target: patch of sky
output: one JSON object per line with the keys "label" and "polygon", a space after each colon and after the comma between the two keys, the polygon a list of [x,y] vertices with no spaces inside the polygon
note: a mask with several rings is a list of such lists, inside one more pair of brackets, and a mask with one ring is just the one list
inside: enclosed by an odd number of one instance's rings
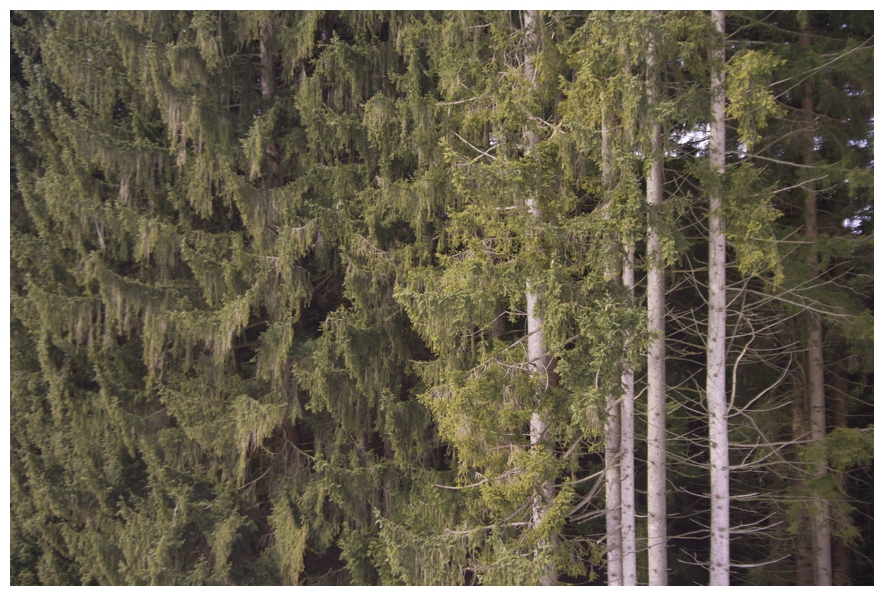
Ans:
{"label": "patch of sky", "polygon": [[873,213],[872,205],[867,205],[867,206],[859,210],[854,217],[843,219],[843,228],[850,231],[854,234],[858,234],[862,233],[863,223],[872,219]]}
{"label": "patch of sky", "polygon": [[[706,153],[708,147],[710,131],[710,126],[707,122],[699,126],[695,126],[694,128],[683,131],[680,131],[673,136],[676,145],[692,144],[696,149],[696,156],[700,156]],[[667,151],[667,156],[671,157],[675,156],[674,151]]]}

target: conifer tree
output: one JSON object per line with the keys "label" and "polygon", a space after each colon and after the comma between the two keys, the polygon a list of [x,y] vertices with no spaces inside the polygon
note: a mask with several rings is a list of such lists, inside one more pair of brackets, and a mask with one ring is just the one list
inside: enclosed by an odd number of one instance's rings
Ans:
{"label": "conifer tree", "polygon": [[[730,502],[728,449],[729,441],[727,424],[728,412],[725,369],[727,333],[726,320],[726,285],[725,276],[726,264],[725,235],[726,223],[718,190],[710,191],[709,215],[709,319],[706,342],[707,347],[706,395],[708,400],[711,486],[711,508],[710,527],[711,539],[710,562],[710,585],[729,585],[730,555],[730,527],[729,514]],[[725,171],[725,115],[724,48],[722,43],[712,51],[712,113],[709,146],[711,168],[720,176]],[[725,11],[713,11],[712,15],[718,35],[724,36]]]}
{"label": "conifer tree", "polygon": [[[649,585],[667,585],[667,530],[666,431],[665,314],[665,282],[659,223],[654,221],[659,206],[663,199],[663,128],[659,118],[651,114],[650,149],[650,161],[647,183],[647,197],[649,217],[648,232],[648,298],[648,329],[651,339],[648,354],[648,404],[647,408],[648,442],[648,522]],[[649,110],[654,110],[659,100],[659,82],[660,74],[657,69],[656,42],[652,34],[648,55],[647,78]]]}
{"label": "conifer tree", "polygon": [[[707,374],[706,292],[725,290],[723,358],[730,459],[730,582],[747,584],[868,581],[871,538],[872,378],[872,19],[848,11],[728,13],[727,57],[707,59],[723,39],[704,12],[389,11],[26,11],[11,13],[11,581],[16,584],[189,585],[324,584],[406,585],[703,582],[722,552],[709,549],[710,458],[702,380]],[[666,461],[665,563],[649,554],[644,477]],[[721,283],[706,283],[709,199],[727,223]],[[652,456],[645,407],[663,387],[664,449]],[[727,71],[724,116],[712,116],[713,77]],[[817,560],[825,547],[821,507],[831,512],[832,564]],[[727,141],[707,150],[706,125],[726,123]],[[666,339],[665,375],[648,353]],[[727,160],[723,174],[708,165],[721,148]]]}
{"label": "conifer tree", "polygon": [[[608,586],[623,586],[622,485],[620,458],[623,446],[622,427],[622,409],[621,396],[615,391],[605,396],[605,499],[606,521],[606,561]],[[601,208],[606,218],[610,218],[611,203],[613,199],[615,165],[613,158],[613,137],[615,127],[610,107],[602,105],[601,120],[600,156],[605,203]],[[606,276],[613,284],[617,284],[616,258],[607,267]],[[620,248],[613,244],[610,248],[612,254]]]}
{"label": "conifer tree", "polygon": [[[764,168],[765,178],[784,189],[775,203],[784,213],[776,223],[778,237],[786,240],[806,227],[809,210],[805,208],[809,191],[825,202],[826,233],[830,239],[828,263],[851,263],[850,267],[862,267],[856,257],[863,253],[864,234],[847,232],[843,223],[862,207],[865,194],[861,184],[866,141],[862,141],[868,122],[863,76],[868,28],[856,27],[860,14],[810,13],[803,23],[801,13],[778,13],[765,17],[755,14],[736,14],[742,27],[741,35],[757,40],[775,61],[772,76],[777,103],[774,110],[766,109],[770,121],[762,139],[740,158],[744,161],[751,159]],[[816,570],[827,567],[813,562],[811,535],[825,524],[811,523],[814,514],[824,506],[833,507],[829,518],[838,517],[839,534],[851,526],[844,494],[831,485],[836,478],[820,472],[822,454],[819,432],[815,447],[801,447],[793,452],[789,468],[801,467],[806,471],[796,477],[780,467],[780,473],[790,478],[787,495],[774,497],[774,511],[783,511],[791,520],[792,532],[772,538],[772,545],[789,536],[792,546],[780,547],[797,551],[797,565],[786,571],[781,565],[771,565],[772,574],[787,573],[798,583],[817,583]],[[788,242],[779,243],[777,259],[781,273],[779,287],[772,292],[773,300],[783,300],[780,319],[796,321],[792,337],[782,336],[783,354],[790,354],[796,340],[804,344],[806,323],[797,324],[821,314],[833,329],[847,329],[870,314],[828,282],[832,274],[823,267],[816,275],[812,272],[813,244],[801,244],[802,249],[796,253]],[[784,388],[793,391],[793,421],[785,421],[799,445],[811,438],[809,390],[812,367],[792,364],[786,359],[783,364],[796,371]],[[808,147],[806,102],[808,81],[820,82],[817,103],[827,115],[813,118],[814,151],[824,151],[826,164],[809,168],[806,153]],[[800,41],[807,22],[820,25],[810,49]],[[754,120],[744,111],[738,122],[740,131],[750,129]],[[812,48],[818,43],[828,47],[825,58]],[[793,355],[792,362],[806,361],[802,352]],[[856,279],[842,268],[842,280]],[[746,102],[734,101],[735,113]],[[821,192],[820,180],[832,182]],[[828,375],[838,375],[830,363]],[[840,172],[832,178],[830,167]],[[828,542],[817,538],[816,544]],[[826,358],[834,358],[830,350]]]}
{"label": "conifer tree", "polygon": [[[393,465],[373,453],[392,460],[397,445],[402,467],[426,457],[428,416],[416,402],[398,404],[408,386],[394,360],[365,359],[384,337],[398,339],[386,351],[407,362],[409,334],[374,325],[360,351],[349,326],[311,341],[320,321],[344,299],[355,300],[357,318],[392,290],[343,269],[342,257],[365,250],[348,235],[357,212],[341,209],[368,185],[375,163],[360,125],[362,104],[389,73],[376,68],[390,63],[391,46],[370,43],[377,22],[354,15],[231,13],[227,15],[62,13],[43,17],[28,14],[18,43],[26,71],[19,131],[40,124],[42,136],[21,144],[35,155],[50,157],[49,170],[23,169],[20,184],[30,218],[48,217],[45,232],[80,247],[79,280],[88,293],[65,307],[57,288],[43,291],[35,278],[23,288],[22,319],[36,334],[40,328],[65,338],[67,354],[81,354],[82,383],[99,383],[93,392],[112,405],[130,459],[114,465],[137,469],[145,492],[119,504],[127,520],[71,529],[68,541],[86,541],[90,531],[111,537],[101,551],[103,569],[126,569],[95,576],[94,554],[56,542],[43,555],[46,561],[75,556],[83,571],[103,583],[236,582],[247,576],[297,583],[313,553],[338,551],[352,582],[373,582],[377,577],[363,547],[377,539],[373,511],[390,513],[395,494]],[[126,387],[143,403],[134,411],[115,397]],[[64,187],[82,187],[82,207],[71,209]],[[348,363],[335,378],[335,362],[323,359],[326,345]],[[169,533],[149,521],[162,514],[176,521]],[[113,354],[120,335],[133,338],[125,347],[128,361]],[[106,450],[114,435],[80,426],[76,436],[107,436]],[[348,476],[333,472],[340,462],[347,462]],[[235,546],[262,556],[232,555]],[[203,492],[181,493],[180,481]],[[393,421],[399,416],[413,424],[403,429]],[[169,448],[180,454],[175,461],[163,455]],[[185,477],[168,477],[171,464]],[[327,377],[317,380],[316,362]],[[329,489],[348,485],[368,490]],[[46,581],[70,583],[49,574]],[[52,93],[70,103],[55,104]],[[175,537],[186,530],[190,542]]]}
{"label": "conifer tree", "polygon": [[[555,363],[548,353],[545,345],[543,329],[543,317],[540,304],[542,299],[543,289],[535,279],[527,278],[526,285],[528,360],[529,365],[540,378],[543,388],[538,391],[545,391],[556,386]],[[533,84],[536,78],[536,70],[533,64],[538,35],[537,30],[543,26],[539,11],[525,11],[522,16],[523,26],[528,41],[524,59],[525,79]],[[532,523],[534,528],[538,528],[542,525],[554,498],[555,492],[551,479],[546,479],[537,491],[532,508]],[[540,412],[542,393],[535,399],[536,407],[531,416],[530,440],[532,449],[544,449],[549,440],[548,426]],[[523,132],[525,145],[523,150],[526,156],[530,156],[536,149],[537,142],[534,131],[529,128]],[[541,220],[542,214],[537,204],[537,200],[529,195],[525,203],[534,219]],[[548,585],[555,583],[556,570],[554,565],[549,565],[541,577],[541,584]]]}

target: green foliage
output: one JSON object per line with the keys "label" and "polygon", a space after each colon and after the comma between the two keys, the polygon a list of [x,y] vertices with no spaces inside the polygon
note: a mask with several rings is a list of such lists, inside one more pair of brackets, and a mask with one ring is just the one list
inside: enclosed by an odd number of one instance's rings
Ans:
{"label": "green foliage", "polygon": [[760,131],[766,127],[768,120],[784,116],[786,110],[777,102],[770,85],[770,74],[784,61],[770,52],[747,50],[741,50],[729,60],[725,71],[727,103],[726,108],[726,116],[737,121],[737,133],[739,139],[750,152],[762,138]]}
{"label": "green foliage", "polygon": [[726,189],[723,195],[722,205],[727,222],[727,239],[733,245],[736,252],[738,269],[742,274],[759,276],[770,274],[772,278],[772,286],[775,291],[784,281],[782,261],[774,231],[774,223],[782,214],[772,205],[776,190],[773,185],[763,189],[759,183],[761,172],[749,163],[742,163],[728,171],[725,184]]}
{"label": "green foliage", "polygon": [[274,549],[280,569],[286,582],[292,585],[297,585],[304,566],[303,560],[306,547],[307,533],[307,526],[300,526],[294,518],[290,507],[285,497],[281,495],[273,505],[273,513],[268,517],[274,531],[275,539]]}
{"label": "green foliage", "polygon": [[[687,462],[702,461],[694,384],[702,375],[705,197],[720,186],[734,256],[728,284],[746,310],[731,314],[734,403],[780,413],[796,391],[792,318],[809,307],[827,316],[829,358],[845,346],[855,420],[868,416],[872,355],[873,221],[871,31],[854,19],[809,18],[834,61],[780,37],[798,25],[792,12],[767,29],[749,12],[728,17],[743,24],[728,61],[728,123],[739,130],[725,176],[712,176],[697,138],[708,122],[711,22],[703,12],[541,12],[490,11],[232,11],[12,12],[11,17],[11,183],[10,580],[16,585],[537,584],[554,568],[560,582],[597,583],[603,572],[603,498],[592,486],[601,471],[605,399],[620,394],[623,369],[636,370],[637,411],[641,412],[648,333],[643,296],[648,225],[660,231],[668,274],[671,406],[674,507],[688,510],[670,523],[689,535],[706,482]],[[770,503],[794,496],[795,507],[773,505],[767,514],[799,523],[804,491],[828,498],[843,538],[861,546],[866,530],[834,475],[797,475],[773,448],[740,455],[779,474],[785,486],[760,490],[754,473],[735,468],[733,478]],[[872,457],[871,429],[839,428],[804,452],[805,463],[826,459],[835,472],[866,468]],[[795,82],[809,72],[818,91],[819,160],[798,174]],[[802,185],[813,178],[826,215],[817,247],[824,275],[812,283],[801,232]],[[654,119],[665,123],[666,201],[648,212],[644,191]],[[748,412],[732,432],[742,445],[778,444],[789,420]],[[545,373],[528,357],[528,302],[534,309],[553,368]],[[617,282],[629,247],[636,254],[636,297]],[[666,93],[652,101],[645,77],[652,60]],[[682,565],[672,583],[696,581],[694,569]],[[737,556],[768,556],[757,541]],[[677,546],[697,558],[699,547],[681,540]],[[537,420],[547,429],[544,438],[530,436]],[[600,152],[604,124],[609,155]]]}
{"label": "green foliage", "polygon": [[851,429],[844,427],[837,428],[827,435],[824,444],[812,446],[805,450],[805,458],[809,461],[816,461],[824,453],[830,467],[837,472],[844,472],[854,467],[865,466],[872,463],[874,449],[873,426],[864,429]]}

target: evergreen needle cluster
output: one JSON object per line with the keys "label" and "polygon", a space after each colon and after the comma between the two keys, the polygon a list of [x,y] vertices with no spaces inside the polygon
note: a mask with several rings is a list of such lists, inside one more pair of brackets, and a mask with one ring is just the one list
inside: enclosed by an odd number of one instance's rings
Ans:
{"label": "evergreen needle cluster", "polygon": [[851,584],[872,580],[873,18],[860,12],[272,11],[11,12],[11,583],[52,585],[256,585]]}

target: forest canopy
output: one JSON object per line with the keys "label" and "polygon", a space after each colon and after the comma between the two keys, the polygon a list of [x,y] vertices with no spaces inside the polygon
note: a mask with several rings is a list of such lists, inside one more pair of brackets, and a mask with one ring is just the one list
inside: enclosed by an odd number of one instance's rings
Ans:
{"label": "forest canopy", "polygon": [[845,585],[873,583],[873,14],[833,11],[19,11],[11,13],[10,581],[16,585],[694,585]]}

